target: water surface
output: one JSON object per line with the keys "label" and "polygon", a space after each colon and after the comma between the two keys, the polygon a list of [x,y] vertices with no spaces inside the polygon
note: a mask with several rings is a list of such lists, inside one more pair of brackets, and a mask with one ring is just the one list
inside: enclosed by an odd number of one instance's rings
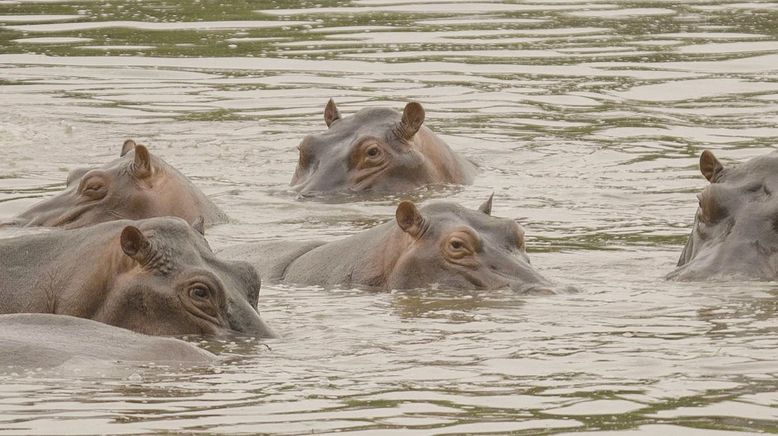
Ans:
{"label": "water surface", "polygon": [[474,208],[494,192],[493,214],[517,219],[525,226],[532,263],[548,277],[581,292],[548,297],[521,298],[509,292],[457,292],[435,289],[380,294],[348,290],[263,286],[259,305],[265,319],[283,336],[264,345],[251,341],[201,341],[202,345],[229,358],[227,365],[194,371],[142,367],[127,374],[93,374],[68,378],[30,373],[0,375],[0,434],[190,432],[415,434],[611,432],[621,434],[727,434],[731,432],[778,432],[778,285],[770,282],[676,283],[662,280],[676,263],[696,210],[695,194],[706,185],[696,166],[700,151],[711,148],[725,162],[741,161],[772,150],[778,136],[778,9],[774,2],[546,0],[529,1],[377,0],[298,2],[114,1],[0,1],[0,219],[8,218],[63,187],[68,170],[117,157],[124,139],[132,136],[188,175],[234,219],[208,232],[214,248],[261,239],[337,239],[391,218],[398,198],[380,198],[358,203],[298,201],[288,187],[297,158],[295,147],[304,135],[322,130],[324,103],[333,96],[344,115],[375,104],[400,108],[410,99],[424,103],[428,125],[450,144],[482,167],[474,186],[413,193],[416,200],[448,198]]}

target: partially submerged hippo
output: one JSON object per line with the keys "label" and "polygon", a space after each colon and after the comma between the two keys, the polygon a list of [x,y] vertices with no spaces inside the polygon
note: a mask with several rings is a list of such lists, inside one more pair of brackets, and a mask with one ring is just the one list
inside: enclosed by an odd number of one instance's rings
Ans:
{"label": "partially submerged hippo", "polygon": [[0,240],[0,313],[54,313],[87,318],[142,333],[156,335],[240,333],[257,336],[271,336],[272,332],[261,319],[256,309],[261,280],[252,266],[244,262],[222,260],[214,255],[202,234],[202,220],[193,226],[179,218],[166,217],[134,221],[114,221],[76,230],[64,230]]}
{"label": "partially submerged hippo", "polygon": [[707,149],[700,157],[700,170],[710,183],[698,197],[699,204],[691,233],[680,257],[677,269],[667,277],[678,280],[707,280],[725,277],[770,280],[778,280],[778,194],[778,170],[778,151],[754,158],[740,165],[726,167]]}
{"label": "partially submerged hippo", "polygon": [[22,369],[65,369],[81,371],[85,374],[93,374],[95,365],[102,362],[109,365],[117,362],[130,363],[150,363],[170,365],[206,365],[218,362],[218,357],[182,340],[149,336],[86,319],[62,315],[42,314],[10,314],[0,316],[0,371]]}
{"label": "partially submerged hippo", "polygon": [[413,102],[407,104],[402,113],[389,108],[366,108],[349,117],[342,118],[333,100],[329,100],[324,112],[325,121],[329,129],[322,133],[306,136],[299,146],[299,161],[290,185],[304,196],[326,193],[356,193],[365,192],[392,193],[409,191],[422,186],[436,184],[470,184],[476,172],[475,166],[452,150],[447,144],[424,125],[425,111],[419,103]]}
{"label": "partially submerged hippo", "polygon": [[404,201],[399,204],[394,220],[344,239],[328,243],[318,242],[259,242],[232,247],[219,254],[248,261],[256,266],[266,280],[329,287],[356,287],[381,290],[404,289],[438,286],[453,289],[486,289],[509,288],[524,293],[550,293],[549,282],[531,266],[525,249],[523,229],[513,220],[491,217],[491,198],[477,210],[471,210],[450,202],[433,203],[418,209],[412,202]]}
{"label": "partially submerged hippo", "polygon": [[118,219],[141,219],[160,216],[176,216],[191,222],[202,216],[206,225],[226,222],[227,216],[181,173],[159,158],[151,154],[145,146],[137,144],[132,140],[127,140],[123,145],[120,158],[98,168],[82,168],[71,171],[68,176],[65,191],[52,198],[37,203],[14,219],[15,224],[31,226],[44,226],[68,228],[76,228]]}

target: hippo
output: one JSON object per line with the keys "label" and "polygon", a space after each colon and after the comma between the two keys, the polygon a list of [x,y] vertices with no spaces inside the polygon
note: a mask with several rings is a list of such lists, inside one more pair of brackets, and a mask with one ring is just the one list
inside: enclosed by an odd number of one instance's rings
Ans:
{"label": "hippo", "polygon": [[224,257],[244,259],[255,265],[266,280],[285,283],[380,290],[407,289],[438,286],[450,289],[488,289],[509,288],[521,293],[552,293],[547,280],[531,266],[525,249],[524,230],[515,221],[491,216],[492,197],[476,211],[451,202],[432,203],[419,209],[410,201],[402,201],[397,207],[394,220],[334,242],[263,242],[244,244],[228,248],[220,253]]}
{"label": "hippo", "polygon": [[324,132],[306,136],[299,145],[299,160],[290,185],[303,197],[340,193],[373,193],[386,194],[406,192],[428,185],[453,184],[471,184],[476,171],[475,165],[457,154],[440,138],[424,125],[425,112],[421,104],[413,102],[407,104],[402,113],[390,108],[366,108],[349,117],[342,118],[334,102],[331,98],[324,109],[324,117],[328,130]]}
{"label": "hippo", "polygon": [[256,271],[249,263],[223,260],[214,255],[203,235],[203,219],[191,225],[182,219],[174,217],[157,217],[138,221],[118,220],[78,229],[54,231],[5,239],[0,239],[0,314],[17,313],[52,313],[87,318],[149,335],[172,335],[189,334],[222,335],[233,333],[262,337],[272,336],[272,332],[261,319],[256,308],[261,283]]}
{"label": "hippo", "polygon": [[744,163],[725,167],[712,152],[705,150],[700,157],[700,171],[710,183],[697,197],[699,204],[694,221],[693,228],[677,264],[678,268],[668,275],[668,279],[692,281],[732,278],[767,280],[778,280],[778,196],[771,195],[778,192],[778,150],[755,158]]}
{"label": "hippo", "polygon": [[125,141],[119,158],[99,168],[82,168],[71,171],[68,176],[65,191],[49,199],[41,201],[15,217],[11,223],[19,225],[57,227],[72,229],[118,219],[140,219],[161,216],[176,216],[191,222],[203,216],[206,226],[226,222],[227,216],[181,173],[161,159],[151,154],[146,147],[130,139]]}
{"label": "hippo", "polygon": [[96,364],[104,363],[109,367],[118,362],[150,363],[181,366],[199,366],[217,363],[219,359],[215,355],[182,340],[144,335],[91,320],[64,315],[24,313],[0,315],[0,364],[0,370],[29,369],[64,369],[81,370],[85,373],[92,373]]}

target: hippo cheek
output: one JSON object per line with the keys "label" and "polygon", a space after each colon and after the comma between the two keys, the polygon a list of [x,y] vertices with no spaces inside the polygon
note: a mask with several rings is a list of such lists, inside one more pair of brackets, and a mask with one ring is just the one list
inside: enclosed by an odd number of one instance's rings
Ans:
{"label": "hippo cheek", "polygon": [[235,333],[263,338],[273,338],[277,336],[273,330],[262,320],[257,310],[246,301],[241,299],[230,299],[228,300],[227,321],[230,329]]}
{"label": "hippo cheek", "polygon": [[693,258],[689,262],[668,275],[667,279],[682,281],[711,280],[723,278],[749,278],[759,280],[775,280],[778,276],[778,250],[758,240],[735,243],[720,243],[700,248]]}

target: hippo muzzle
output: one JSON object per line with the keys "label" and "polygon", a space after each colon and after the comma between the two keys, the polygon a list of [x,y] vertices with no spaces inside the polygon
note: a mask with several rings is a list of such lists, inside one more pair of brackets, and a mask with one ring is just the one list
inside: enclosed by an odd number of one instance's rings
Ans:
{"label": "hippo muzzle", "polygon": [[273,338],[278,336],[275,333],[261,318],[257,310],[244,300],[229,299],[228,304],[227,319],[230,330],[234,333],[242,335],[255,336],[259,338]]}

